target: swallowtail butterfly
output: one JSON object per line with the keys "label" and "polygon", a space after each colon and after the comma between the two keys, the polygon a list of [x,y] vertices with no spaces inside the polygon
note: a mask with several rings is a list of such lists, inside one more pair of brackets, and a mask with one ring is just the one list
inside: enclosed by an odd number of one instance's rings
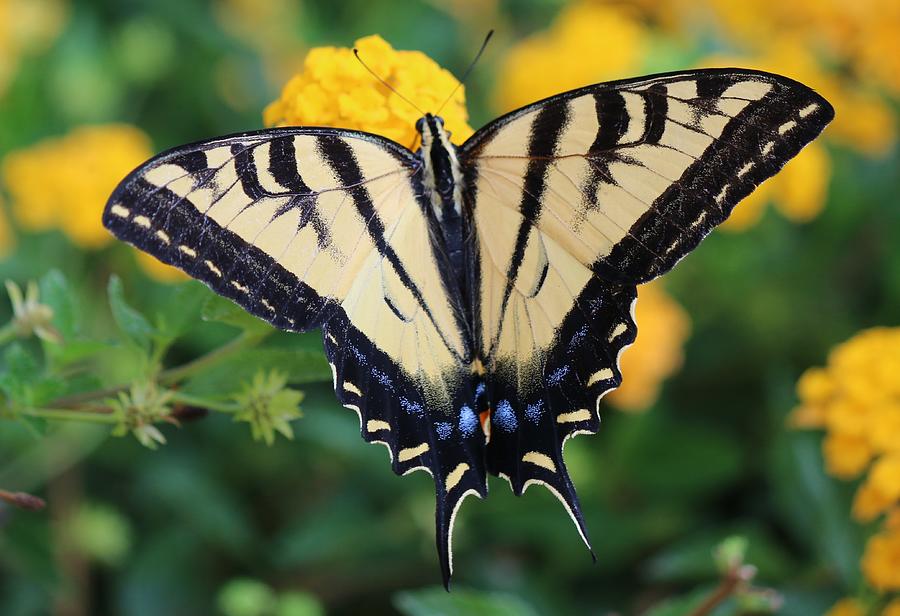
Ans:
{"label": "swallowtail butterfly", "polygon": [[298,332],[321,327],[338,400],[359,415],[362,438],[386,445],[395,474],[424,470],[433,476],[436,493],[436,539],[445,585],[452,572],[451,529],[461,502],[467,495],[487,496],[487,473],[507,478],[516,495],[538,482],[558,497],[588,544],[581,509],[562,457],[567,438],[599,429],[598,400],[621,383],[618,356],[635,338],[634,306],[637,286],[667,272],[721,222],[739,202],[817,136],[835,115],[830,104],[807,86],[777,75],[738,68],[676,72],[594,85],[556,95],[495,119],[458,147],[450,143],[441,118],[428,113],[417,122],[422,147],[415,152],[378,135],[333,128],[293,127],[242,133],[178,147],[153,158],[125,178],[109,199],[102,222],[119,238],[184,271],[279,329]]}

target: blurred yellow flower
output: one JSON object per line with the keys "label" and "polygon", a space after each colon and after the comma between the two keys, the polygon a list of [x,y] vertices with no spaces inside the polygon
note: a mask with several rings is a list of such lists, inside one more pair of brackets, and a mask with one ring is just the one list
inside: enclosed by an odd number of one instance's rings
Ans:
{"label": "blurred yellow flower", "polygon": [[38,53],[57,37],[66,18],[66,3],[61,0],[0,0],[0,96],[18,68],[19,61],[23,55]]}
{"label": "blurred yellow flower", "polygon": [[[27,148],[10,153],[3,161],[0,172],[12,202],[12,212],[22,229],[32,231],[59,229],[77,245],[86,250],[96,250],[108,244],[113,238],[101,225],[101,214],[107,199],[118,183],[132,170],[153,155],[149,138],[136,127],[121,124],[78,127],[63,137],[47,139]],[[147,272],[166,280],[175,274],[159,275],[160,268],[169,268],[161,264]]]}
{"label": "blurred yellow flower", "polygon": [[566,90],[606,80],[632,76],[640,67],[648,42],[648,34],[642,24],[631,14],[620,7],[582,1],[565,6],[548,30],[525,39],[510,49],[500,67],[500,79],[496,93],[497,105],[501,111],[507,111]]}
{"label": "blurred yellow flower", "polygon": [[883,530],[868,541],[861,565],[863,572],[871,585],[878,590],[900,590],[900,377],[900,328],[879,327],[863,331],[831,351],[826,368],[811,368],[798,380],[797,389],[800,405],[791,415],[790,422],[796,428],[824,428],[827,433],[822,444],[828,473],[849,480],[868,470],[867,475],[855,494],[852,516],[865,524],[885,515]]}
{"label": "blurred yellow flower", "polygon": [[888,530],[872,536],[867,543],[861,563],[863,573],[872,587],[880,591],[895,591],[900,590],[900,530]]}
{"label": "blurred yellow flower", "polygon": [[[396,94],[377,81],[360,63],[349,48],[319,47],[309,51],[304,62],[303,71],[290,79],[283,89],[280,97],[264,110],[264,121],[267,126],[290,126],[299,125],[339,127],[366,131],[385,136],[404,145],[413,145],[418,134],[414,126],[421,114]],[[455,77],[421,52],[415,51],[396,51],[379,36],[373,35],[355,41],[360,56],[375,73],[424,111],[435,112],[458,84]],[[440,113],[455,143],[462,143],[471,133],[465,103],[464,88],[460,88]]]}
{"label": "blurred yellow flower", "polygon": [[604,398],[620,410],[631,411],[642,411],[652,405],[658,396],[662,382],[680,368],[683,360],[683,345],[690,332],[690,320],[680,305],[665,292],[659,282],[653,282],[639,287],[639,297],[636,308],[636,321],[638,325],[638,336],[636,342],[623,352],[621,360],[623,384]]}
{"label": "blurred yellow flower", "polygon": [[880,616],[900,616],[900,599],[893,599],[883,610]]}
{"label": "blurred yellow flower", "polygon": [[853,513],[858,520],[867,521],[874,519],[900,500],[900,377],[900,328],[875,328],[863,332],[832,350],[826,368],[811,368],[798,382],[797,390],[801,405],[792,413],[791,422],[797,428],[823,428],[828,432],[822,445],[829,474],[846,479],[855,477],[870,467],[869,475],[857,492]]}
{"label": "blurred yellow flower", "polygon": [[113,239],[102,226],[100,217],[107,198],[121,179],[152,154],[149,139],[139,130],[131,126],[111,124],[76,128],[64,137],[47,139],[29,147],[9,154],[2,163],[2,176],[12,200],[12,212],[23,228],[36,231],[59,228],[76,244],[87,249],[101,248]]}
{"label": "blurred yellow flower", "polygon": [[858,601],[852,598],[844,598],[837,602],[824,616],[866,616],[866,612]]}

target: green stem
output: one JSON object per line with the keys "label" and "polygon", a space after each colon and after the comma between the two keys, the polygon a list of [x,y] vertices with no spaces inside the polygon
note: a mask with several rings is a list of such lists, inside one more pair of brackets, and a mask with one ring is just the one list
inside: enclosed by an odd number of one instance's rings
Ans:
{"label": "green stem", "polygon": [[219,401],[207,398],[186,394],[179,392],[175,392],[172,396],[172,401],[182,404],[224,413],[233,413],[239,411],[241,407],[237,404],[223,401]]}
{"label": "green stem", "polygon": [[257,345],[273,332],[269,329],[259,331],[245,331],[240,335],[224,345],[196,359],[181,366],[164,371],[160,375],[158,381],[160,385],[169,385],[177,383],[238,352]]}
{"label": "green stem", "polygon": [[66,420],[106,424],[113,424],[118,421],[111,413],[105,412],[84,412],[67,409],[35,408],[28,408],[20,411],[20,414],[32,417],[37,417],[52,420]]}
{"label": "green stem", "polygon": [[[161,372],[157,379],[159,384],[165,386],[173,385],[240,351],[255,346],[271,334],[273,330],[265,330],[252,332],[246,331],[224,345],[196,359],[181,366]],[[128,390],[131,384],[121,384],[116,386],[62,397],[52,402],[52,406],[59,408],[81,408],[85,403],[114,396],[120,392]]]}

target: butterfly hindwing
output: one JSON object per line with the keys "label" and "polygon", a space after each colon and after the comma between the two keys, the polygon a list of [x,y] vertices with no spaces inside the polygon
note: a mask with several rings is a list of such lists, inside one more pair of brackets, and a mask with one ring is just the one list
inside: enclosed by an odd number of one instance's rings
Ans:
{"label": "butterfly hindwing", "polygon": [[591,86],[555,96],[508,114],[475,133],[460,149],[467,180],[465,196],[478,228],[477,315],[492,410],[492,429],[487,451],[489,472],[508,477],[516,494],[535,481],[547,484],[565,504],[585,538],[577,500],[562,459],[562,445],[570,435],[597,430],[599,398],[621,382],[617,356],[637,335],[632,310],[636,286],[667,271],[729,215],[733,207],[762,181],[773,175],[833,118],[832,106],[812,90],[787,78],[754,71],[723,69],[674,73]]}
{"label": "butterfly hindwing", "polygon": [[475,408],[474,385],[468,363],[472,343],[457,326],[457,301],[441,283],[440,268],[429,241],[428,205],[423,201],[418,159],[399,145],[367,134],[341,130],[297,128],[261,131],[185,146],[160,155],[133,172],[114,192],[104,214],[104,224],[118,237],[183,270],[277,327],[297,332],[321,326],[339,401],[359,414],[361,434],[366,441],[383,443],[389,450],[394,471],[402,475],[421,468],[433,475],[437,493],[437,539],[445,580],[451,571],[450,528],[457,507],[466,494],[486,495],[483,431],[472,427],[467,409]]}

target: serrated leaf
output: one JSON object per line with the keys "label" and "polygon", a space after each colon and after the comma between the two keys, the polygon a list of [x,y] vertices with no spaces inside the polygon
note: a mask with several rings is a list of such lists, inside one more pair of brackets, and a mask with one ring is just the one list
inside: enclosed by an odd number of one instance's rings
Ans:
{"label": "serrated leaf", "polygon": [[521,599],[513,595],[495,592],[484,592],[454,588],[453,593],[447,593],[443,588],[430,588],[421,590],[400,592],[395,595],[393,603],[400,612],[408,616],[432,616],[436,614],[467,616],[537,616],[537,611]]}
{"label": "serrated leaf", "polygon": [[223,297],[213,294],[205,302],[202,308],[202,316],[203,320],[223,323],[234,326],[246,331],[259,331],[270,327],[266,322],[250,314],[245,310],[233,302]]}
{"label": "serrated leaf", "polygon": [[129,305],[125,300],[122,282],[116,275],[110,277],[108,288],[108,296],[113,317],[120,330],[131,343],[145,350],[149,350],[152,339],[157,332],[144,315]]}

